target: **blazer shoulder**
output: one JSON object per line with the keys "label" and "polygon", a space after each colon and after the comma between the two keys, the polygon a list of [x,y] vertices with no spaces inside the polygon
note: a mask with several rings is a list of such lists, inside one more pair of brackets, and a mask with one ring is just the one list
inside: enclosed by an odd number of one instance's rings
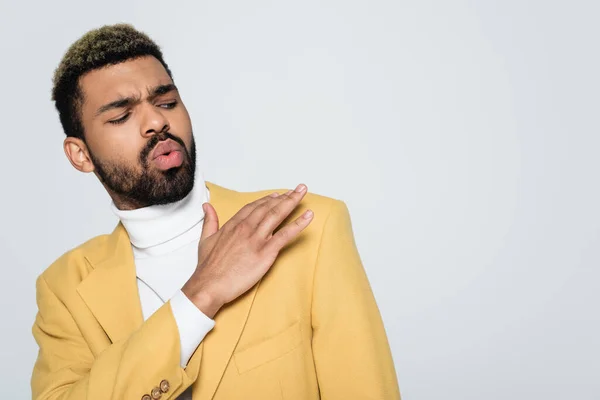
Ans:
{"label": "blazer shoulder", "polygon": [[[289,190],[293,190],[293,188],[280,188],[262,189],[251,191],[238,191],[213,184],[209,182],[207,186],[211,192],[216,192],[220,198],[226,198],[231,202],[233,202],[238,209],[249,203],[253,202],[274,192],[277,192],[281,194],[285,193]],[[333,197],[327,196],[317,193],[311,192],[309,187],[309,191],[300,203],[299,207],[304,208],[309,208],[316,214],[322,215],[327,214],[337,205],[346,204],[341,200]]]}
{"label": "blazer shoulder", "polygon": [[93,253],[100,251],[107,246],[110,234],[103,234],[92,238],[85,242],[65,252],[53,262],[38,276],[38,280],[43,279],[49,287],[55,293],[75,288],[79,283],[87,277],[92,270],[92,266],[87,260],[87,255]]}

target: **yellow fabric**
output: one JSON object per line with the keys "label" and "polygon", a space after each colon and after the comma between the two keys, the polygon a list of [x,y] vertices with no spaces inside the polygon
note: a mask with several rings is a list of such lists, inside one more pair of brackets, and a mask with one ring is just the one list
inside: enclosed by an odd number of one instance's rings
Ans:
{"label": "yellow fabric", "polygon": [[[147,320],[143,321],[136,282],[134,261],[127,233],[120,223],[110,235],[99,236],[66,253],[43,272],[37,281],[37,302],[39,310],[32,331],[40,349],[31,380],[33,400],[83,400],[140,399],[166,379],[171,388],[160,400],[174,399],[192,384],[193,400],[218,399],[303,399],[400,399],[395,371],[382,321],[354,241],[349,213],[345,204],[341,201],[309,193],[288,220],[292,220],[307,208],[314,210],[314,220],[299,237],[282,251],[272,268],[257,285],[217,314],[215,327],[205,338],[184,370],[179,365],[179,335],[170,304],[166,304]],[[236,192],[208,182],[211,198],[222,225],[244,205],[269,193],[265,191],[248,193]]]}

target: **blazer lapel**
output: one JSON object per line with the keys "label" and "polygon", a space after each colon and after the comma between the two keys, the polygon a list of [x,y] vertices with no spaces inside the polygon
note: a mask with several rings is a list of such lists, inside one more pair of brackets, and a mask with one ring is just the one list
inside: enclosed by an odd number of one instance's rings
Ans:
{"label": "blazer lapel", "polygon": [[186,370],[197,371],[198,377],[193,388],[193,399],[212,399],[236,347],[250,312],[256,293],[258,284],[255,287],[226,307],[220,310],[215,319],[215,327],[204,339],[202,343],[203,350],[197,352],[191,360]]}
{"label": "blazer lapel", "polygon": [[[215,317],[215,327],[204,339],[200,347],[188,364],[186,371],[197,378],[193,388],[193,399],[212,399],[241,336],[250,312],[260,282],[237,299],[220,310]],[[232,201],[236,193],[207,182],[207,186],[210,191],[210,202],[216,210],[221,226],[235,214],[241,206],[238,201]]]}
{"label": "blazer lapel", "polygon": [[109,237],[105,247],[85,256],[94,269],[78,286],[77,291],[113,343],[127,337],[142,324],[143,318],[137,285],[134,260],[128,234],[120,222]]}

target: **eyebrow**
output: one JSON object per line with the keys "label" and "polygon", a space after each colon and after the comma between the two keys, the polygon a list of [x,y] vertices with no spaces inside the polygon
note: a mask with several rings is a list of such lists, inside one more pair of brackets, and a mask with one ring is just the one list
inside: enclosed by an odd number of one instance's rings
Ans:
{"label": "eyebrow", "polygon": [[[137,97],[133,96],[127,96],[129,97],[124,97],[103,105],[96,111],[95,116],[98,116],[103,113],[110,110],[119,108],[123,108],[137,103],[141,100]],[[148,90],[148,96],[147,101],[153,101],[157,97],[161,96],[168,93],[172,91],[178,91],[177,87],[173,84],[166,84],[164,85],[159,85]]]}

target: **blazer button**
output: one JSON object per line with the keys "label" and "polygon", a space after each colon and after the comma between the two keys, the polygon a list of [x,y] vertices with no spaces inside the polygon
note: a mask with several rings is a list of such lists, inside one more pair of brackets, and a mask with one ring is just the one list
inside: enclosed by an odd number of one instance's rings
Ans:
{"label": "blazer button", "polygon": [[149,396],[151,395],[146,394],[140,399],[143,400],[151,400],[153,399]]}
{"label": "blazer button", "polygon": [[151,394],[153,400],[158,400],[162,397],[162,393],[160,389],[161,388],[155,387],[156,388],[152,389]]}
{"label": "blazer button", "polygon": [[170,382],[169,384],[168,380],[162,380],[160,383],[160,389],[162,392],[163,393],[167,393],[170,389]]}

